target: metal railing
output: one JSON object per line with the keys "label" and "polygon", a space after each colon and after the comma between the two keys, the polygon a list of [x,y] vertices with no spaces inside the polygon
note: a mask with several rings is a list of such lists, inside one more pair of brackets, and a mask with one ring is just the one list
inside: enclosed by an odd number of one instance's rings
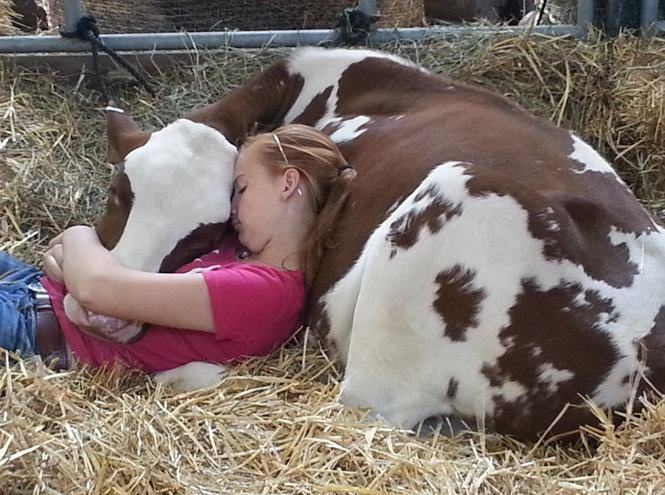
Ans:
{"label": "metal railing", "polygon": [[[260,31],[192,32],[113,34],[105,34],[100,37],[108,47],[116,51],[141,51],[184,50],[198,48],[217,48],[226,46],[244,48],[271,46],[291,46],[318,45],[335,40],[336,34],[334,30],[319,29],[313,30]],[[466,34],[480,33],[533,32],[554,35],[569,35],[582,38],[586,36],[589,27],[593,22],[594,0],[578,0],[577,21],[574,25],[550,25],[531,27],[495,27],[439,26],[419,28],[378,29],[368,35],[368,40],[373,43],[378,43],[402,40],[420,40],[433,37],[451,37]],[[45,36],[25,35],[0,37],[0,53],[9,54],[63,53],[84,52],[89,50],[89,43],[76,39],[64,38],[60,36]],[[81,16],[81,0],[63,0],[64,31],[74,31],[76,23]],[[376,2],[372,0],[360,0],[359,7],[367,13],[376,12]]]}
{"label": "metal railing", "polygon": [[642,32],[646,36],[652,35],[656,36],[665,33],[665,19],[658,19],[658,0],[642,0],[641,16],[640,20]]}

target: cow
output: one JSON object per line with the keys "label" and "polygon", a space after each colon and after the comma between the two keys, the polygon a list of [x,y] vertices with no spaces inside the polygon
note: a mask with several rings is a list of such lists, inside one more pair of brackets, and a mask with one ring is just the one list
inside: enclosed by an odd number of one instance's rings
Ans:
{"label": "cow", "polygon": [[[665,389],[665,232],[661,224],[644,209],[611,165],[575,133],[556,127],[492,91],[440,77],[401,57],[370,50],[302,48],[275,63],[216,103],[191,111],[184,119],[207,126],[233,145],[240,145],[248,134],[293,122],[311,125],[330,135],[357,171],[355,186],[334,231],[333,244],[326,253],[310,290],[304,321],[328,340],[346,369],[339,398],[345,405],[366,407],[389,423],[407,429],[432,416],[444,416],[524,439],[565,433],[595,420],[586,400],[602,408],[624,408],[638,393]],[[111,150],[140,149],[150,136],[125,115],[110,124]],[[134,204],[122,213],[107,211],[99,237],[112,248],[132,215],[149,224],[149,216],[136,211],[142,196],[133,190]],[[183,379],[182,370],[172,370],[157,378],[165,383]],[[195,205],[209,200],[204,195],[181,199]],[[149,249],[149,236],[141,236],[142,248]],[[115,184],[130,187],[121,173]],[[178,144],[164,143],[164,153]]]}

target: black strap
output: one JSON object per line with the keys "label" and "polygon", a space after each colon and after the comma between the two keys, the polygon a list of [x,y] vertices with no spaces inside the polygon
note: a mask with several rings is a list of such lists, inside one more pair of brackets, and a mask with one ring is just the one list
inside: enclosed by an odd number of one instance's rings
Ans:
{"label": "black strap", "polygon": [[546,8],[547,0],[542,0],[542,4],[540,9],[536,23],[536,25],[540,25],[540,23],[544,14],[545,8]]}
{"label": "black strap", "polygon": [[62,36],[68,38],[78,38],[90,42],[93,61],[93,67],[97,88],[104,100],[104,104],[108,104],[110,97],[108,90],[102,79],[99,64],[98,53],[99,49],[106,53],[116,62],[128,72],[145,88],[147,92],[153,96],[156,94],[154,89],[144,76],[139,73],[134,67],[123,59],[103,42],[100,37],[100,32],[96,20],[92,15],[89,14],[80,18],[77,24],[75,32],[60,31]]}

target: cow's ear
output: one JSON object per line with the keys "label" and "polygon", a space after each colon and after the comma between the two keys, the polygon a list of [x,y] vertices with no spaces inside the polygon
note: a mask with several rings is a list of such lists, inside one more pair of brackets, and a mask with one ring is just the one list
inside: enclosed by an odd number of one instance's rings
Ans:
{"label": "cow's ear", "polygon": [[107,158],[110,163],[115,164],[122,162],[128,153],[137,148],[144,145],[150,136],[150,132],[140,130],[133,118],[126,114],[121,110],[114,108],[106,108],[107,138]]}

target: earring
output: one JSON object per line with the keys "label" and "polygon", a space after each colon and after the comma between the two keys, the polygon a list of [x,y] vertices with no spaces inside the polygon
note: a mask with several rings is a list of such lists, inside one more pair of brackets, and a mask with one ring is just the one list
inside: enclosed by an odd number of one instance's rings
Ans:
{"label": "earring", "polygon": [[300,187],[298,187],[297,190],[298,195],[301,196],[302,196],[302,191]]}

